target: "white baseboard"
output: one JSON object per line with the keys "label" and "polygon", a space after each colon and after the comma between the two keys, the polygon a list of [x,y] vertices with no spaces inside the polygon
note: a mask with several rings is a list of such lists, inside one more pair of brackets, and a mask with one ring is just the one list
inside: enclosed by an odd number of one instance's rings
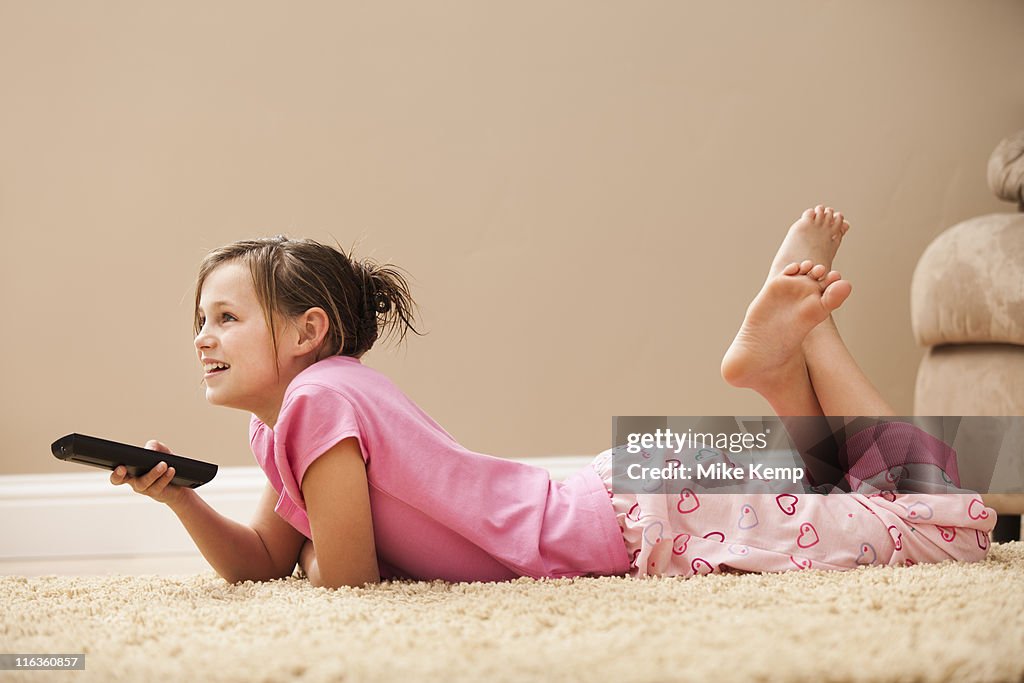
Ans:
{"label": "white baseboard", "polygon": [[[196,547],[174,514],[165,506],[135,493],[125,486],[111,486],[108,473],[97,469],[65,474],[0,476],[0,561],[37,561],[128,556],[137,557],[198,554]],[[220,513],[243,524],[250,521],[267,480],[258,467],[221,467],[215,479],[198,490],[204,500]],[[561,480],[584,466],[594,456],[559,456],[521,460],[549,470],[553,479]]]}

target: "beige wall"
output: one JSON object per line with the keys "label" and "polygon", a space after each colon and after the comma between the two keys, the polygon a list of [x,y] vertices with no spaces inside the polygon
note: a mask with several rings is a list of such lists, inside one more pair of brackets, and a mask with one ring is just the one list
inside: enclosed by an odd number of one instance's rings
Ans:
{"label": "beige wall", "polygon": [[0,473],[79,471],[50,457],[48,444],[72,430],[137,443],[157,437],[184,454],[230,465],[250,464],[244,414],[205,405],[192,343],[190,301],[196,266],[206,250],[237,238],[278,233],[359,244],[358,252],[410,270],[428,336],[371,352],[365,362],[386,372],[465,446],[502,456],[597,452],[607,446],[613,414],[768,414],[767,403],[720,380],[718,364],[788,225],[809,204],[825,202],[845,210],[853,226],[836,263],[856,288],[838,319],[850,347],[898,411],[909,413],[918,359],[908,319],[911,270],[928,242],[952,223],[983,213],[1013,209],[996,201],[985,184],[985,162],[999,139],[1024,125],[1024,4],[1018,2],[774,3],[471,2],[377,3],[19,2],[0,1],[0,285],[4,294]]}

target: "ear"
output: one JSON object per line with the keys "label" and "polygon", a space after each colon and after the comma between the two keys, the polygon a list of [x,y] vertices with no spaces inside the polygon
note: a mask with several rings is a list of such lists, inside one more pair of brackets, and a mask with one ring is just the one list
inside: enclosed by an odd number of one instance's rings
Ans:
{"label": "ear", "polygon": [[299,354],[313,353],[317,352],[323,344],[329,329],[329,318],[323,309],[318,307],[312,307],[295,319],[295,328],[297,332],[297,350]]}

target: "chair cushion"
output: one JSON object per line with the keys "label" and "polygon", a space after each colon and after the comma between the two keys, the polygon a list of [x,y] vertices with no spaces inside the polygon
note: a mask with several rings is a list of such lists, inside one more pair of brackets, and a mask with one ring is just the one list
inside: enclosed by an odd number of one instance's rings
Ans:
{"label": "chair cushion", "polygon": [[990,214],[961,222],[945,231],[928,246],[917,264],[911,284],[911,323],[917,342],[925,346],[968,343],[1004,343],[1024,345],[1024,214]]}
{"label": "chair cushion", "polygon": [[[915,392],[914,414],[919,415],[1024,415],[1024,393],[1018,389],[1024,384],[1024,346],[993,344],[935,346],[928,350],[919,367]],[[998,491],[1024,491],[1024,460],[1011,457],[1000,462],[995,460],[1003,436],[997,431],[978,430],[978,423],[972,423],[971,431],[958,435],[958,469],[965,488],[987,492],[998,481]],[[1000,514],[1024,514],[1024,494],[1001,493],[984,495],[984,501]]]}
{"label": "chair cushion", "polygon": [[919,366],[915,390],[914,415],[1024,415],[1024,392],[1020,389],[1024,384],[1024,346],[992,344],[941,346],[928,349]]}
{"label": "chair cushion", "polygon": [[990,188],[1001,199],[1017,203],[1020,208],[1024,211],[1024,129],[1002,140],[991,155],[987,169],[987,177]]}

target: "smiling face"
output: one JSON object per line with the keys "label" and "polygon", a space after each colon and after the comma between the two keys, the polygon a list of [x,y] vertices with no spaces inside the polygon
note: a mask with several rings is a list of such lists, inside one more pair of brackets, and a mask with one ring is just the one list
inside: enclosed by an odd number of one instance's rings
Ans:
{"label": "smiling face", "polygon": [[[250,270],[239,262],[231,261],[218,266],[205,278],[200,295],[199,318],[200,329],[195,341],[198,356],[204,367],[207,400],[212,404],[240,409],[254,413],[265,423],[273,427],[288,383],[298,372],[281,353],[275,355],[273,337],[254,289]],[[275,321],[281,346],[281,325]]]}

